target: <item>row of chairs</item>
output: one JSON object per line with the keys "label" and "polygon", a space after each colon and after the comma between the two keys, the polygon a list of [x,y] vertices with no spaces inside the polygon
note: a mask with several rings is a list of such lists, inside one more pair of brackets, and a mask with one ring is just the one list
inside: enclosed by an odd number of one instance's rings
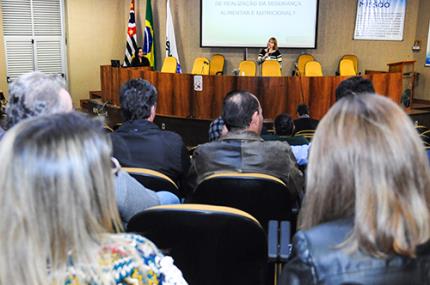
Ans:
{"label": "row of chairs", "polygon": [[[220,172],[205,178],[196,188],[192,196],[187,202],[234,207],[249,213],[262,223],[265,229],[269,220],[273,219],[280,220],[289,219],[296,210],[297,206],[291,198],[286,184],[280,179],[270,175],[259,173]],[[132,168],[124,167],[123,169],[146,187],[155,191],[169,191],[180,197],[184,196],[182,195],[177,184],[167,176],[157,171],[145,168]],[[264,207],[261,205],[274,205],[271,207]]]}
{"label": "row of chairs", "polygon": [[[322,68],[320,63],[310,54],[301,54],[297,59],[295,66],[295,71],[294,69],[293,75],[298,76],[323,76]],[[358,68],[358,60],[357,56],[353,55],[345,55],[341,57],[338,66],[338,70],[335,74],[342,76],[355,76],[360,74]]]}
{"label": "row of chairs", "polygon": [[[223,73],[225,60],[223,55],[219,54],[214,54],[210,61],[204,57],[199,57],[195,59],[191,74],[212,75],[222,75]],[[316,77],[323,76],[323,72],[321,64],[310,54],[301,54],[297,59],[293,73],[293,75],[298,76]],[[345,55],[340,59],[339,63],[337,75],[344,76],[352,76],[359,75],[358,66],[358,58],[354,55]],[[281,76],[281,67],[277,61],[265,61],[262,65],[262,76]],[[257,66],[255,61],[246,60],[241,62],[239,66],[239,75],[246,76],[256,76],[257,72]],[[166,57],[162,67],[161,72],[168,73],[175,73],[177,69],[177,62],[175,57]]]}
{"label": "row of chairs", "polygon": [[[127,225],[127,231],[142,234],[156,243],[158,247],[173,257],[190,284],[267,284],[266,280],[276,280],[281,270],[282,264],[286,262],[290,252],[290,240],[297,213],[297,206],[290,196],[287,185],[281,179],[265,174],[253,173],[222,172],[207,177],[197,188],[187,204],[155,207],[143,211],[133,217]],[[168,190],[173,192],[177,191],[177,185],[162,174],[152,170],[131,168],[123,168],[147,187],[156,190]]]}

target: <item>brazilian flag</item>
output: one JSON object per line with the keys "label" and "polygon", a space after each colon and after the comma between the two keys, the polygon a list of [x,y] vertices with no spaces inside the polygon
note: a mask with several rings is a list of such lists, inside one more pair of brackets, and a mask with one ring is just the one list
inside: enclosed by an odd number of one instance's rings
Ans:
{"label": "brazilian flag", "polygon": [[151,0],[147,0],[146,8],[145,27],[144,37],[143,50],[150,63],[150,65],[154,70],[156,66],[155,51],[155,41],[153,25],[153,18]]}

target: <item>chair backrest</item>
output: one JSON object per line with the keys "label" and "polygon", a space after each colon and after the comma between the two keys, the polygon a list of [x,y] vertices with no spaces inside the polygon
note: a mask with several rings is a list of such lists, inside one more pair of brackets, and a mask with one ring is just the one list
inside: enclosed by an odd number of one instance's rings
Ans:
{"label": "chair backrest", "polygon": [[177,69],[177,60],[175,57],[171,56],[164,58],[164,60],[163,65],[161,71],[163,73],[176,73]]}
{"label": "chair backrest", "polygon": [[256,64],[254,61],[246,60],[247,61],[242,61],[239,66],[239,75],[242,76],[256,76],[256,72],[257,68],[256,69]]}
{"label": "chair backrest", "polygon": [[340,76],[356,76],[357,74],[355,70],[353,61],[349,59],[342,59],[339,64],[339,72]]}
{"label": "chair backrest", "polygon": [[415,127],[418,133],[421,134],[424,132],[428,131],[430,129],[423,125],[416,125]]}
{"label": "chair backrest", "polygon": [[211,58],[210,64],[210,68],[209,75],[221,75],[223,74],[225,59],[223,55],[221,54],[214,54]]}
{"label": "chair backrest", "polygon": [[291,196],[286,184],[282,180],[270,175],[259,173],[220,172],[209,176],[200,183],[195,190],[191,198],[191,202],[233,207],[251,214],[266,228],[268,220],[286,220],[290,218],[292,209],[295,202]]}
{"label": "chair backrest", "polygon": [[278,77],[281,76],[281,66],[278,61],[271,60],[267,60],[263,62],[262,67],[262,76],[274,77]]}
{"label": "chair backrest", "polygon": [[260,225],[252,216],[239,210],[230,208],[193,204],[183,204],[181,205],[157,206],[145,210],[134,216],[128,223],[127,231],[141,234],[153,241],[164,253],[173,257],[176,265],[180,268],[185,278],[189,284],[204,284],[208,285],[229,284],[265,284],[264,280],[267,261],[267,240],[264,231]]}
{"label": "chair backrest", "polygon": [[295,133],[295,136],[302,136],[306,138],[309,142],[311,142],[313,137],[315,133],[315,130],[302,130]]}
{"label": "chair backrest", "polygon": [[359,63],[358,65],[359,60],[358,62],[358,57],[356,55],[350,54],[348,55],[344,55],[341,59],[341,60],[344,59],[348,59],[352,61],[354,65],[355,73],[357,74],[359,73],[358,68]]}
{"label": "chair backrest", "polygon": [[298,56],[296,64],[296,75],[301,76],[303,76],[305,72],[305,66],[309,61],[313,61],[316,59],[310,54],[302,54]]}
{"label": "chair backrest", "polygon": [[105,131],[105,132],[109,133],[113,133],[114,131],[110,126],[105,124],[103,127],[103,128]]}
{"label": "chair backrest", "polygon": [[323,76],[322,68],[320,63],[317,61],[310,61],[306,63],[305,68],[305,76],[308,77],[319,77]]}
{"label": "chair backrest", "polygon": [[175,182],[171,178],[164,174],[160,172],[153,170],[145,168],[122,167],[123,170],[127,172],[138,181],[147,188],[157,192],[158,191],[168,191],[173,193],[179,197],[183,195],[180,194],[179,188]]}
{"label": "chair backrest", "polygon": [[209,75],[210,64],[208,59],[204,57],[197,57],[194,61],[193,67],[191,73],[197,75]]}

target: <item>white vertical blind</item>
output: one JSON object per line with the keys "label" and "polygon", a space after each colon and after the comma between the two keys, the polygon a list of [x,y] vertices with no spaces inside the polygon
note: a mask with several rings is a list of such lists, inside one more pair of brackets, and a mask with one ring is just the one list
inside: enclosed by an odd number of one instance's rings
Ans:
{"label": "white vertical blind", "polygon": [[8,76],[13,79],[20,75],[34,70],[33,43],[32,45],[31,39],[15,39],[17,40],[10,39],[12,40],[7,40],[5,46],[7,58],[8,71]]}
{"label": "white vertical blind", "polygon": [[62,16],[61,5],[60,0],[32,0],[33,4],[33,16],[35,36],[57,36],[61,37],[63,35],[62,28]]}
{"label": "white vertical blind", "polygon": [[12,80],[22,74],[34,70],[39,70],[48,74],[62,74],[66,76],[66,52],[63,10],[64,12],[64,0],[1,0],[3,16],[4,37],[5,41],[7,68],[8,77]]}
{"label": "white vertical blind", "polygon": [[31,9],[31,0],[3,0],[2,3],[3,20],[3,24],[4,36],[32,36],[33,34],[32,30]]}

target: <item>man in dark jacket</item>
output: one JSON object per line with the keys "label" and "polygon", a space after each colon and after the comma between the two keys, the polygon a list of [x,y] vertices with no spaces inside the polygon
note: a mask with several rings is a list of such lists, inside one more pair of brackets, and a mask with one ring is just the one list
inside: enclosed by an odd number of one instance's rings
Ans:
{"label": "man in dark jacket", "polygon": [[262,110],[259,101],[253,94],[243,91],[234,91],[226,95],[224,99],[223,113],[222,117],[229,131],[226,135],[215,141],[201,145],[195,150],[190,171],[189,181],[193,189],[206,177],[212,174],[223,171],[250,172],[258,172],[271,175],[279,178],[286,183],[293,197],[302,192],[303,186],[303,175],[296,166],[294,156],[288,143],[277,141],[264,141],[260,136],[263,124],[263,119]]}
{"label": "man in dark jacket", "polygon": [[133,167],[147,168],[158,171],[168,176],[177,183],[181,183],[189,169],[190,161],[187,151],[182,139],[178,134],[168,131],[160,130],[158,126],[153,123],[156,113],[157,92],[154,86],[147,81],[142,79],[132,79],[122,86],[120,92],[120,100],[121,110],[126,121],[122,126],[111,135],[113,146],[113,156],[118,159],[122,166]]}
{"label": "man in dark jacket", "polygon": [[304,104],[300,104],[299,106],[298,104],[297,111],[298,119],[294,120],[295,129],[295,133],[296,133],[303,130],[314,130],[316,129],[319,122],[318,120],[312,119],[309,115],[309,113],[308,106]]}

